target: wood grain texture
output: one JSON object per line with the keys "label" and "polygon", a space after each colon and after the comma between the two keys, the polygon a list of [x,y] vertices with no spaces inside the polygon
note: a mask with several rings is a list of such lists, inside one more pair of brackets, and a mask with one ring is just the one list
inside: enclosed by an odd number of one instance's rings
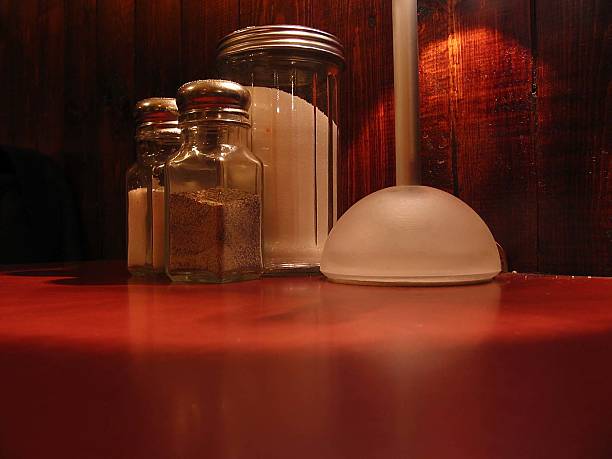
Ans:
{"label": "wood grain texture", "polygon": [[63,161],[62,149],[64,129],[64,87],[65,83],[64,66],[64,54],[65,50],[64,35],[64,16],[65,0],[40,0],[37,26],[40,36],[40,46],[38,51],[39,83],[39,92],[37,102],[37,110],[38,118],[36,127],[38,151],[59,161]]}
{"label": "wood grain texture", "polygon": [[393,55],[391,2],[382,1],[366,2],[352,2],[348,1],[328,2],[321,0],[313,0],[313,26],[330,32],[338,37],[345,47],[346,67],[340,78],[340,149],[338,169],[339,209],[341,213],[364,196],[374,191],[395,184],[395,147],[393,105]]}
{"label": "wood grain texture", "polygon": [[451,77],[454,81],[455,96],[453,102],[456,153],[457,185],[458,195],[471,206],[488,224],[496,239],[505,249],[511,269],[517,267],[526,272],[537,271],[537,180],[532,135],[533,124],[532,99],[532,72],[530,26],[530,0],[508,2],[460,2],[450,14],[456,30],[451,37]]}
{"label": "wood grain texture", "polygon": [[244,27],[252,25],[287,24],[296,24],[308,26],[313,26],[313,0],[294,0],[290,1],[282,0],[240,0],[240,26]]}
{"label": "wood grain texture", "polygon": [[537,271],[537,207],[535,159],[531,133],[533,128],[530,0],[510,2],[488,2],[472,1],[456,2],[424,1],[419,4],[421,58],[420,62],[422,147],[423,154],[422,173],[426,183],[454,192],[476,210],[487,223],[496,239],[507,252],[511,269]]}
{"label": "wood grain texture", "polygon": [[216,67],[215,63],[217,42],[225,35],[239,28],[239,0],[218,0],[202,2],[201,0],[182,0],[181,49],[181,66],[183,82],[207,78],[216,77]]}
{"label": "wood grain texture", "polygon": [[181,74],[181,0],[135,0],[135,11],[134,38],[136,46],[135,73],[135,95],[137,100],[149,97],[174,97],[182,81]]}
{"label": "wood grain texture", "polygon": [[37,1],[27,0],[23,2],[10,1],[7,9],[8,17],[4,20],[6,27],[4,32],[8,37],[8,65],[4,66],[2,71],[8,72],[8,107],[7,128],[8,133],[7,138],[9,145],[26,148],[37,149],[37,143],[36,129],[38,118],[38,100],[40,81],[40,67],[39,63],[40,37],[38,25],[39,5]]}
{"label": "wood grain texture", "polygon": [[611,47],[609,2],[566,0],[555,2],[545,0],[512,2],[421,0],[419,4],[421,149],[423,160],[422,176],[426,184],[453,191],[479,212],[507,252],[511,269],[557,273],[612,275],[612,190],[609,177],[610,163],[610,77]]}
{"label": "wood grain texture", "polygon": [[450,59],[449,46],[450,15],[446,1],[434,0],[422,0],[418,3],[419,73],[419,93],[420,153],[422,184],[439,188],[450,193],[455,193],[456,175],[455,164],[456,148],[453,128],[452,97],[451,91],[452,83],[449,68]]}
{"label": "wood grain texture", "polygon": [[[347,48],[347,68],[341,80],[341,101],[340,202],[341,212],[365,194],[394,183],[393,94],[391,12],[390,2],[300,0],[287,2],[276,1],[224,0],[203,2],[192,0],[116,0],[73,2],[54,0],[15,2],[0,1],[8,15],[16,19],[9,24],[8,48],[0,49],[15,70],[8,75],[16,117],[1,113],[9,121],[3,136],[8,144],[38,148],[38,137],[29,135],[27,131],[42,115],[49,127],[40,137],[46,153],[58,154],[77,196],[86,237],[87,255],[91,258],[123,257],[125,253],[125,234],[124,172],[133,159],[133,123],[131,112],[135,100],[156,95],[174,96],[178,86],[186,80],[214,76],[214,52],[218,39],[240,26],[270,23],[294,23],[318,27],[338,35]],[[46,4],[63,6],[65,24],[57,30],[58,9],[48,9],[49,14],[40,15]],[[43,115],[37,113],[42,74],[52,78],[45,85]],[[49,40],[54,49],[47,55],[39,45],[40,39]],[[41,31],[37,26],[39,19],[48,28]]]}
{"label": "wood grain texture", "polygon": [[[512,270],[612,275],[612,215],[610,171],[612,88],[609,83],[611,70],[610,3],[602,0],[520,0],[505,2],[498,0],[419,0],[421,154],[423,182],[455,193],[479,211],[507,252]],[[297,0],[103,0],[0,0],[0,83],[8,103],[0,105],[0,144],[37,149],[61,162],[79,202],[88,258],[113,258],[125,256],[125,219],[124,172],[134,158],[132,107],[137,98],[173,94],[182,82],[214,75],[214,49],[219,38],[239,26],[272,23],[299,23],[335,33],[346,46],[347,66],[341,80],[341,120],[339,163],[339,206],[341,211],[366,194],[394,183],[394,151],[391,1]]]}
{"label": "wood grain texture", "polygon": [[[5,63],[5,65],[12,64],[10,49],[12,44],[11,35],[9,29],[10,8],[11,0],[0,0],[0,62]],[[0,145],[9,145],[9,133],[8,124],[10,120],[10,115],[8,109],[0,109]],[[0,87],[4,88],[12,93],[12,78],[10,72],[0,72]]]}
{"label": "wood grain texture", "polygon": [[105,0],[97,3],[97,133],[97,152],[100,163],[100,179],[96,184],[99,193],[97,203],[101,208],[100,232],[99,237],[102,242],[101,256],[105,258],[124,258],[126,251],[126,207],[125,174],[128,167],[134,160],[133,123],[132,112],[135,100],[135,29],[135,0]]}
{"label": "wood grain texture", "polygon": [[607,275],[612,275],[612,181],[610,177],[611,165],[612,94],[611,75],[612,52],[611,3],[605,0],[588,1],[574,0],[555,1],[539,0],[536,4],[538,55],[537,54],[538,120],[537,149],[540,180],[539,195],[539,226],[540,270],[544,272]]}
{"label": "wood grain texture", "polygon": [[97,125],[97,103],[98,85],[97,62],[96,0],[83,0],[76,2],[65,2],[65,50],[64,119],[65,125],[62,150],[63,167],[68,181],[74,193],[79,210],[83,236],[82,242],[86,258],[103,258],[102,241],[103,237],[100,223],[102,216],[102,207],[99,200],[99,184],[102,179],[101,163],[97,143],[98,130]]}

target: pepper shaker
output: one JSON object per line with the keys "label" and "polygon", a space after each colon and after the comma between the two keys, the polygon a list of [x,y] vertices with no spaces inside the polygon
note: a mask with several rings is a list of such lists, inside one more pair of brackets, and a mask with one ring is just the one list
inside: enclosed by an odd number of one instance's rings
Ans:
{"label": "pepper shaker", "polygon": [[261,232],[262,194],[262,163],[246,146],[250,124],[248,111],[251,99],[248,91],[239,84],[223,80],[200,80],[184,84],[178,91],[177,104],[180,112],[179,123],[182,133],[182,145],[177,154],[168,161],[166,167],[166,273],[173,281],[218,283],[259,278],[262,270]]}

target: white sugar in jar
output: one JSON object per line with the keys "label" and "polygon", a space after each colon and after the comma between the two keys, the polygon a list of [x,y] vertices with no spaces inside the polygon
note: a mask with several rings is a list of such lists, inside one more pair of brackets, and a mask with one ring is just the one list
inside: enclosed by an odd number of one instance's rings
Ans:
{"label": "white sugar in jar", "polygon": [[[335,183],[335,176],[329,177],[329,162],[335,163],[337,130],[335,123],[331,123],[332,136],[330,145],[330,125],[327,115],[307,101],[279,89],[260,87],[252,87],[251,91],[254,102],[251,110],[252,124],[252,150],[264,163],[264,215],[263,220],[264,256],[270,270],[309,269],[319,265],[322,251],[330,226],[336,220],[335,196],[329,196],[329,182]],[[332,211],[330,222],[330,204]],[[328,156],[331,148],[332,156]]]}

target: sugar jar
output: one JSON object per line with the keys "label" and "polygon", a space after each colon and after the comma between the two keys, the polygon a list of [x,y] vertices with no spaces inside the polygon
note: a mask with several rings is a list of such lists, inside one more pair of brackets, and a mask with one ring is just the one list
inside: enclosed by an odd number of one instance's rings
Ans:
{"label": "sugar jar", "polygon": [[317,271],[326,238],[337,218],[337,181],[336,177],[338,142],[338,75],[344,64],[344,50],[337,38],[324,31],[296,25],[251,26],[234,32],[221,39],[217,49],[217,63],[220,76],[239,82],[250,90],[253,102],[250,110],[252,127],[249,138],[252,151],[262,160],[264,167],[264,244],[263,251],[265,272],[270,273]]}

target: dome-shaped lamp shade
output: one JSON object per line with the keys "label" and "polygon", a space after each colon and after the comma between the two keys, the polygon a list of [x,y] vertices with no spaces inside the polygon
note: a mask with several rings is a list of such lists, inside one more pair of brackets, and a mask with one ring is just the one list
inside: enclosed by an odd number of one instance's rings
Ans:
{"label": "dome-shaped lamp shade", "polygon": [[501,271],[500,258],[496,243],[486,224],[466,203],[448,193],[427,186],[397,186],[378,191],[365,197],[350,208],[337,222],[326,241],[321,262],[321,272],[332,281],[344,283],[395,285],[449,285],[489,281]]}

